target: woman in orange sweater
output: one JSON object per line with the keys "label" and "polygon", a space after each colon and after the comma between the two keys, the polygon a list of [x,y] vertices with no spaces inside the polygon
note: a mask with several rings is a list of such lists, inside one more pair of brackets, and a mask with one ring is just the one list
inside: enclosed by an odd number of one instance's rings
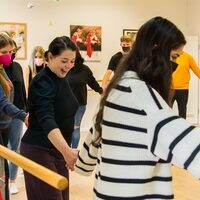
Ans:
{"label": "woman in orange sweater", "polygon": [[197,65],[194,59],[191,55],[184,51],[177,59],[176,61],[178,65],[177,69],[175,71],[172,75],[172,89],[176,90],[172,101],[172,106],[175,100],[176,100],[178,106],[179,116],[180,116],[186,119],[187,106],[189,90],[190,72],[190,68],[199,79],[200,77],[200,69]]}

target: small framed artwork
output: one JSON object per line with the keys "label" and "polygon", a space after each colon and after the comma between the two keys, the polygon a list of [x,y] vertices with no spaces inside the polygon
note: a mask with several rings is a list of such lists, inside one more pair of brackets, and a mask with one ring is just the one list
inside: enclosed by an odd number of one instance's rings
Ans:
{"label": "small framed artwork", "polygon": [[85,60],[86,61],[92,61],[97,62],[101,61],[101,37],[102,33],[101,30],[101,26],[93,26],[75,25],[70,25],[70,36],[71,38],[78,48],[82,56]]}
{"label": "small framed artwork", "polygon": [[6,32],[16,43],[18,48],[19,47],[20,47],[17,53],[17,57],[15,58],[23,60],[27,59],[27,30],[26,23],[22,23],[8,22],[0,22],[0,32]]}
{"label": "small framed artwork", "polygon": [[123,35],[127,35],[133,40],[131,41],[135,41],[136,36],[138,31],[137,29],[123,29]]}

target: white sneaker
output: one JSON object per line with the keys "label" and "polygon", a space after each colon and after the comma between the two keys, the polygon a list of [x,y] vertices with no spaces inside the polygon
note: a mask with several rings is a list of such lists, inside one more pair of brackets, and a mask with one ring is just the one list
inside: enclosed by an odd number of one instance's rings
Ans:
{"label": "white sneaker", "polygon": [[9,183],[9,188],[11,196],[12,194],[16,194],[20,192],[19,191],[16,185],[16,183]]}

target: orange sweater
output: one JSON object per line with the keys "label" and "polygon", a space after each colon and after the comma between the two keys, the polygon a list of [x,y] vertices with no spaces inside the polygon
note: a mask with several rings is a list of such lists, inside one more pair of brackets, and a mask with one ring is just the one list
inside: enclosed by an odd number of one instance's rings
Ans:
{"label": "orange sweater", "polygon": [[178,66],[174,73],[172,75],[172,88],[178,90],[185,89],[189,89],[190,73],[190,69],[192,69],[192,70],[197,77],[200,78],[200,69],[197,65],[193,57],[189,54],[185,52],[184,52],[179,56],[176,61],[178,64]]}

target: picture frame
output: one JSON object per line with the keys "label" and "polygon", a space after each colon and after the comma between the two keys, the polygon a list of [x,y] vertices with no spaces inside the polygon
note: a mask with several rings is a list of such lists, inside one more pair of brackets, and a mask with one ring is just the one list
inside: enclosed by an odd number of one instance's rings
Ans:
{"label": "picture frame", "polygon": [[26,60],[27,58],[27,27],[26,23],[10,22],[0,22],[0,32],[3,32],[7,33],[16,43],[18,48],[19,47],[20,47],[16,55],[16,59],[22,60]]}
{"label": "picture frame", "polygon": [[98,62],[102,61],[101,60],[102,48],[102,30],[101,26],[80,25],[79,25],[70,25],[70,36],[72,40],[76,45],[79,50],[80,54],[81,54],[85,61]]}
{"label": "picture frame", "polygon": [[133,40],[131,41],[135,41],[135,40],[138,30],[136,29],[123,29],[123,35],[127,35],[131,37],[130,38]]}

